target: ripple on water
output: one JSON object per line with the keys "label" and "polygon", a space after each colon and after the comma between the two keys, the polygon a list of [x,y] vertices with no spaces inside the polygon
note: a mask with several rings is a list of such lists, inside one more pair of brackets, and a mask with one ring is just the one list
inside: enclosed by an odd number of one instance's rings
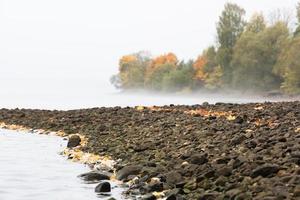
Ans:
{"label": "ripple on water", "polygon": [[[3,200],[58,200],[78,200],[87,199],[91,200],[96,199],[107,199],[107,197],[97,195],[94,191],[96,184],[85,184],[77,178],[77,175],[88,172],[89,168],[78,163],[74,163],[57,154],[66,146],[66,142],[60,138],[55,136],[51,136],[30,134],[22,134],[7,130],[0,129],[0,199]],[[111,195],[117,199],[122,199],[121,196],[122,189],[118,188]],[[111,186],[115,186],[113,182]]]}

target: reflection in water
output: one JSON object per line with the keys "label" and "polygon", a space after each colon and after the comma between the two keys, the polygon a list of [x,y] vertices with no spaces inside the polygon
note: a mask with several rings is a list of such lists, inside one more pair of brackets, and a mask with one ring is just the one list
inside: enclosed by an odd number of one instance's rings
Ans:
{"label": "reflection in water", "polygon": [[[54,136],[38,135],[26,133],[17,133],[13,131],[4,130],[0,129],[0,200],[7,200],[65,200],[100,199],[107,199],[107,197],[97,195],[94,191],[96,184],[85,184],[76,176],[89,170],[89,169],[81,164],[68,161],[63,157],[57,154],[66,146],[66,142],[61,138]],[[119,188],[115,188],[112,196],[117,199],[121,199],[121,193],[123,191]],[[115,186],[112,182],[113,188]]]}

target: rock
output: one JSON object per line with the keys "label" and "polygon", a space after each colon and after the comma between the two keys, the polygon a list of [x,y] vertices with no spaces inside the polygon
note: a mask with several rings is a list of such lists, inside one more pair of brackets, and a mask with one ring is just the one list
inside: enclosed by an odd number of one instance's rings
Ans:
{"label": "rock", "polygon": [[167,193],[166,198],[166,200],[177,200],[177,195],[179,194],[180,190],[181,189],[176,188]]}
{"label": "rock", "polygon": [[165,175],[166,177],[166,182],[171,185],[175,185],[181,182],[182,182],[183,178],[182,178],[181,174],[175,171],[171,171],[173,172],[170,172]]}
{"label": "rock", "polygon": [[204,164],[208,162],[207,154],[201,153],[203,154],[195,154],[191,156],[189,160],[191,164],[196,164],[200,165]]}
{"label": "rock", "polygon": [[220,186],[225,186],[226,182],[228,182],[228,179],[227,178],[223,176],[220,176],[216,179],[215,184],[215,185]]}
{"label": "rock", "polygon": [[280,168],[276,165],[266,164],[265,165],[257,167],[257,168],[252,171],[251,176],[253,178],[260,176],[265,177],[269,177],[267,176],[272,175],[278,172]]}
{"label": "rock", "polygon": [[228,166],[224,166],[218,169],[218,175],[223,176],[230,176],[232,173],[232,168]]}
{"label": "rock", "polygon": [[72,148],[77,146],[80,145],[81,139],[78,135],[72,135],[69,139],[67,145],[68,148]]}
{"label": "rock", "polygon": [[111,192],[111,186],[109,182],[103,182],[101,183],[100,183],[96,186],[95,191],[97,193],[107,192]]}
{"label": "rock", "polygon": [[294,197],[300,197],[300,186],[299,185],[295,187],[293,194]]}
{"label": "rock", "polygon": [[147,195],[142,196],[141,200],[156,200],[157,199],[155,195],[151,194],[147,194]]}
{"label": "rock", "polygon": [[209,192],[201,195],[200,196],[198,199],[199,200],[213,200],[217,199],[218,195],[217,193]]}
{"label": "rock", "polygon": [[242,124],[244,121],[244,120],[241,116],[237,116],[234,120],[234,123]]}
{"label": "rock", "polygon": [[159,182],[161,183],[151,183],[146,185],[141,188],[140,189],[141,193],[143,194],[153,192],[161,192],[163,189],[163,183]]}
{"label": "rock", "polygon": [[116,178],[119,180],[123,180],[127,178],[128,176],[133,175],[137,175],[141,172],[142,168],[141,166],[133,165],[131,166],[126,166],[122,168],[122,169],[117,172]]}
{"label": "rock", "polygon": [[77,176],[85,181],[91,182],[95,181],[108,180],[110,179],[110,175],[109,177],[108,173],[103,173],[99,171],[93,171],[86,173],[78,175],[80,176]]}
{"label": "rock", "polygon": [[241,136],[236,136],[231,140],[231,144],[234,145],[238,145],[242,143],[243,141],[247,139],[247,137],[243,135],[239,135]]}
{"label": "rock", "polygon": [[235,197],[241,193],[243,192],[239,189],[232,189],[228,191],[227,191],[225,196],[230,199],[235,199]]}

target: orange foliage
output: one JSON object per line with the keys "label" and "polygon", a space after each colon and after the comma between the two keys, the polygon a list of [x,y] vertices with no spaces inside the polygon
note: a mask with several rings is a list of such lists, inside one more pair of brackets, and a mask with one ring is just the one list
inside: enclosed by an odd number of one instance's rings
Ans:
{"label": "orange foliage", "polygon": [[119,70],[122,71],[125,69],[124,66],[124,64],[126,64],[137,61],[139,59],[134,55],[125,55],[127,56],[123,56],[119,61]]}
{"label": "orange foliage", "polygon": [[156,68],[161,65],[166,64],[173,64],[175,67],[178,61],[177,56],[173,53],[167,53],[169,54],[162,55],[157,57],[152,60],[152,64],[151,67],[155,69]]}
{"label": "orange foliage", "polygon": [[199,56],[195,62],[194,62],[193,66],[196,72],[195,76],[194,78],[198,80],[202,80],[202,81],[206,79],[207,75],[204,71],[204,67],[207,63],[207,60],[205,56]]}
{"label": "orange foliage", "polygon": [[137,61],[137,57],[133,55],[125,55],[127,56],[123,56],[120,60],[120,64],[128,63]]}

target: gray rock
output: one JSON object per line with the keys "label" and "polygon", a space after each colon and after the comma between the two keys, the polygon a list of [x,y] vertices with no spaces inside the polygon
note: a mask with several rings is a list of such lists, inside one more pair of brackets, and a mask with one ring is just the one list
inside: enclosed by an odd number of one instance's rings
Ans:
{"label": "gray rock", "polygon": [[166,177],[166,182],[171,185],[175,185],[181,182],[182,182],[183,178],[182,178],[181,174],[177,173],[179,172],[173,171],[171,172],[170,172],[165,175]]}
{"label": "gray rock", "polygon": [[202,153],[204,154],[199,153],[201,154],[195,154],[191,156],[189,160],[190,160],[190,163],[195,164],[201,165],[206,163],[208,162],[207,155],[207,154]]}
{"label": "gray rock", "polygon": [[111,186],[109,182],[103,182],[101,183],[100,183],[96,186],[95,191],[97,193],[107,192],[111,192]]}
{"label": "gray rock", "polygon": [[141,166],[126,166],[124,167],[120,170],[117,172],[116,178],[119,180],[123,180],[127,178],[128,176],[133,175],[137,175],[141,172],[142,168]]}
{"label": "gray rock", "polygon": [[93,171],[86,173],[78,175],[80,176],[77,176],[85,181],[91,182],[95,181],[108,180],[110,179],[110,175],[107,173],[102,172],[98,171]]}
{"label": "gray rock", "polygon": [[69,139],[67,145],[68,148],[72,148],[77,146],[80,145],[81,139],[78,135],[72,135]]}
{"label": "gray rock", "polygon": [[273,174],[278,172],[281,169],[276,165],[265,164],[265,165],[257,167],[257,168],[252,171],[251,176],[253,178],[260,176],[265,177],[266,177]]}

